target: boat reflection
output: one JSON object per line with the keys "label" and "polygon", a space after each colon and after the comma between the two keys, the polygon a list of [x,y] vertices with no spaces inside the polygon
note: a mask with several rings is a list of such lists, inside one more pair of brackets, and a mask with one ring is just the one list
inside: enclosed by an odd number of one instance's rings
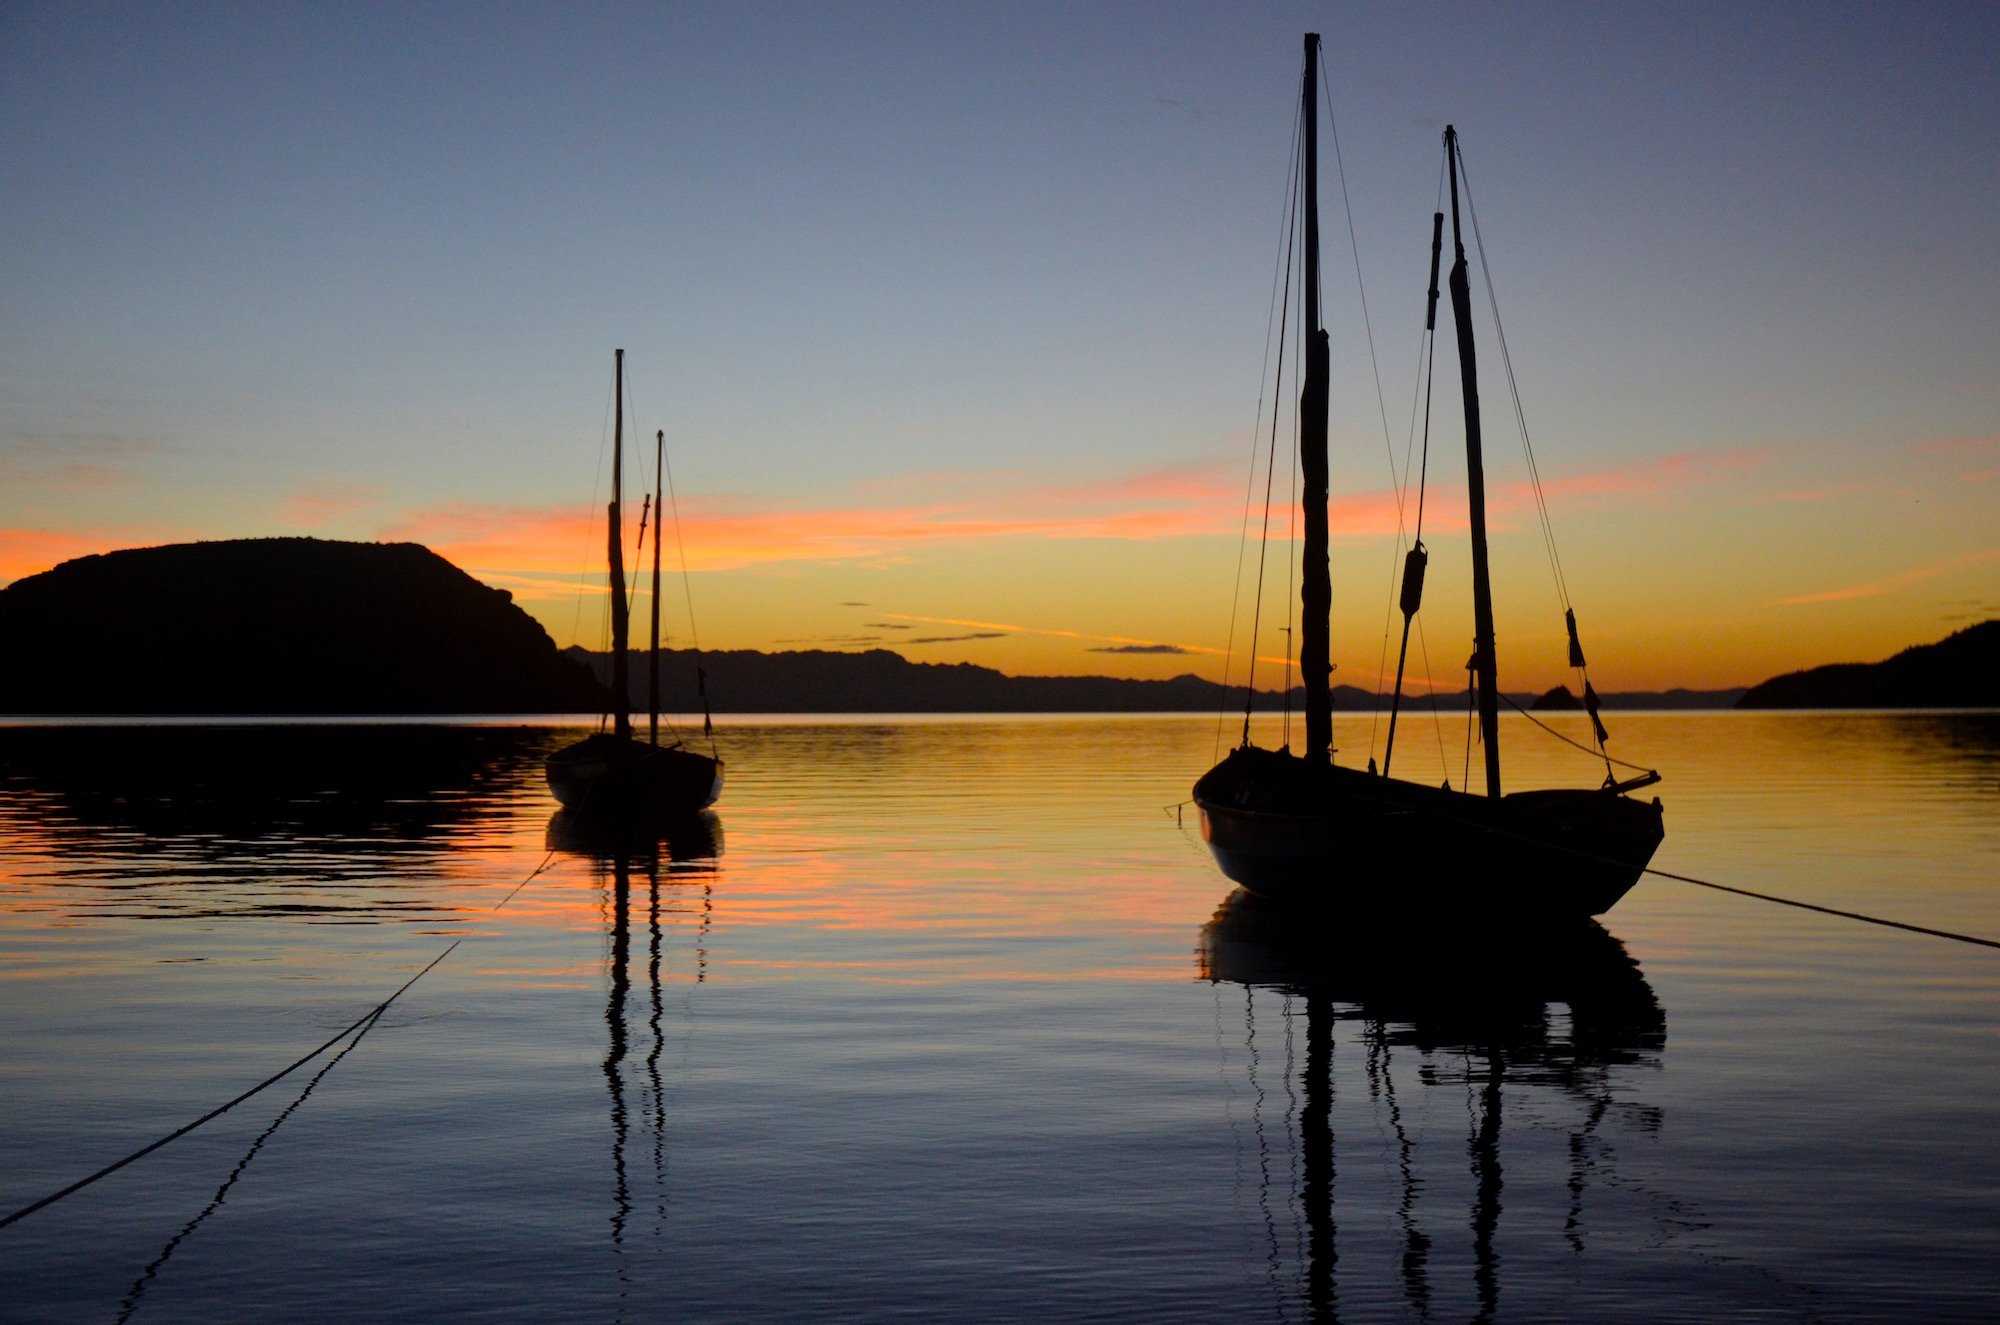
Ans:
{"label": "boat reflection", "polygon": [[[1462,1261],[1436,1213],[1454,1186],[1464,1192],[1471,1267],[1469,1318],[1489,1321],[1499,1312],[1503,1270],[1496,1247],[1505,1189],[1501,1141],[1510,1089],[1544,1126],[1550,1092],[1573,1103],[1563,1190],[1552,1192],[1546,1162],[1517,1177],[1516,1207],[1558,1228],[1574,1254],[1586,1251],[1586,1194],[1609,1165],[1608,1124],[1619,1122],[1656,1134],[1659,1111],[1623,1098],[1629,1068],[1657,1063],[1666,1041],[1665,1014],[1638,967],[1620,943],[1593,920],[1523,936],[1481,931],[1386,935],[1376,926],[1343,928],[1337,915],[1302,924],[1300,914],[1238,889],[1201,930],[1198,958],[1202,978],[1245,988],[1243,1061],[1250,1080],[1259,1200],[1274,1288],[1297,1302],[1309,1320],[1334,1320],[1340,1312],[1336,1117],[1361,1126],[1370,1144],[1351,1162],[1365,1168],[1389,1141],[1389,1182],[1350,1179],[1350,1215],[1371,1232],[1385,1212],[1398,1232],[1400,1293],[1412,1314],[1456,1314],[1437,1275]],[[1260,1001],[1267,1018],[1276,995],[1285,1061],[1285,1146],[1293,1149],[1296,1169],[1274,1162],[1261,1081]],[[1336,1043],[1341,1022],[1357,1026],[1365,1099],[1336,1112]],[[1443,1141],[1425,1135],[1426,1121],[1458,1106],[1462,1095],[1469,1131]],[[1290,1240],[1278,1236],[1279,1211],[1291,1211],[1303,1226]],[[1303,1003],[1304,1061],[1294,1074],[1294,1028]],[[1303,1249],[1290,1281],[1282,1272],[1287,1244]],[[1366,1285],[1365,1295],[1379,1301],[1380,1282]]]}
{"label": "boat reflection", "polygon": [[546,827],[545,842],[547,849],[609,861],[623,858],[627,863],[659,859],[694,866],[720,858],[724,844],[722,822],[714,811],[660,817],[596,816],[574,809],[561,809],[552,815]]}
{"label": "boat reflection", "polygon": [[[635,1187],[648,1187],[655,1234],[663,1230],[668,1217],[666,1118],[671,1105],[660,1063],[666,1046],[666,985],[678,978],[685,988],[705,983],[708,970],[708,940],[714,920],[714,879],[722,845],[721,821],[711,812],[640,825],[629,819],[593,819],[565,809],[552,816],[546,832],[549,849],[588,857],[597,863],[596,882],[605,895],[609,943],[606,1005],[607,1047],[602,1066],[609,1102],[611,1133],[612,1199],[609,1232],[621,1285],[629,1288],[625,1241],[635,1211]],[[639,1043],[644,1056],[636,1061],[632,1028],[634,887],[642,887],[645,931],[643,952],[645,1027]],[[633,1075],[638,1075],[636,1108],[651,1163],[634,1177],[631,1092]],[[668,931],[690,928],[692,953],[676,959]],[[682,1007],[691,1032],[692,1003]]]}

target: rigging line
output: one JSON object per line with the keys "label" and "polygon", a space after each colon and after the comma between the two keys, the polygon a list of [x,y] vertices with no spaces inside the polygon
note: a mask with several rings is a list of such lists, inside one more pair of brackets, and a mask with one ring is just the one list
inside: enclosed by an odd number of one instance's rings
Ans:
{"label": "rigging line", "polygon": [[[1327,108],[1327,118],[1335,156],[1336,168],[1347,225],[1357,284],[1357,288],[1385,445],[1393,476],[1395,471],[1393,447],[1380,374],[1379,363],[1373,339],[1362,267],[1338,135],[1337,120],[1333,113],[1333,102],[1323,60],[1320,69]],[[1398,492],[1399,535],[1402,522],[1402,496]]]}
{"label": "rigging line", "polygon": [[1275,471],[1275,443],[1283,393],[1282,380],[1286,346],[1284,331],[1289,319],[1290,280],[1297,236],[1298,186],[1299,165],[1295,153],[1292,217],[1288,222],[1284,270],[1284,283],[1279,315],[1278,354],[1274,384],[1269,446],[1266,464],[1267,482],[1261,530],[1257,581],[1250,635],[1243,731],[1243,745],[1249,745],[1249,729],[1255,693],[1254,682],[1261,625],[1261,604],[1266,576],[1271,500]]}
{"label": "rigging line", "polygon": [[635,614],[638,589],[641,578],[639,568],[643,563],[648,518],[651,512],[651,492],[642,498],[642,515],[639,523],[637,539],[634,550],[634,571],[628,584],[626,596],[628,614]]}
{"label": "rigging line", "polygon": [[[600,424],[600,447],[593,469],[593,488],[590,505],[591,518],[585,522],[587,528],[594,529],[604,466],[604,453],[609,437],[610,416],[612,411],[612,393],[606,393]],[[572,640],[581,640],[580,622],[582,605],[594,556],[590,549],[592,535],[586,538],[584,553],[579,557],[571,633]]]}
{"label": "rigging line", "polygon": [[[1424,470],[1430,470],[1430,405],[1424,390],[1427,375],[1423,347],[1436,343],[1436,332],[1427,326],[1416,335],[1416,372],[1410,373],[1410,432],[1402,444],[1402,470],[1396,470],[1396,456],[1390,456],[1390,476],[1396,485],[1396,548],[1388,560],[1388,592],[1382,601],[1382,651],[1376,660],[1376,686],[1388,671],[1388,638],[1396,620],[1396,574],[1408,549],[1402,522],[1402,511],[1410,466],[1410,452],[1416,449],[1416,405],[1424,399]],[[1416,531],[1419,539],[1424,535],[1424,495],[1419,487],[1416,502]],[[1374,754],[1374,744],[1382,723],[1382,707],[1376,704],[1376,719],[1368,731],[1368,751]]]}
{"label": "rigging line", "polygon": [[1442,734],[1441,711],[1436,701],[1436,687],[1432,676],[1422,618],[1420,613],[1415,620],[1425,674],[1425,680],[1439,751],[1441,769],[1448,772],[1447,754]]}
{"label": "rigging line", "polygon": [[[1427,487],[1428,441],[1434,371],[1435,321],[1428,305],[1424,328],[1420,333],[1416,368],[1414,372],[1410,420],[1401,472],[1396,471],[1393,453],[1391,457],[1392,479],[1397,487],[1398,535],[1391,561],[1388,593],[1385,597],[1384,628],[1377,672],[1378,681],[1386,672],[1386,652],[1398,603],[1397,578],[1411,544],[1404,539],[1404,506],[1412,451],[1416,449],[1419,416],[1418,405],[1422,402],[1423,446],[1421,454],[1415,541],[1420,542]],[[1441,213],[1448,159],[1441,156],[1433,214]],[[1382,711],[1378,702],[1374,710],[1375,720],[1371,727],[1370,749],[1372,754]],[[1407,622],[1404,650],[1407,644]]]}
{"label": "rigging line", "polygon": [[[1267,305],[1266,337],[1258,378],[1258,398],[1250,438],[1249,463],[1239,538],[1238,556],[1232,586],[1232,599],[1223,674],[1223,707],[1218,713],[1214,755],[1219,759],[1223,725],[1228,712],[1227,690],[1232,669],[1234,642],[1240,609],[1242,572],[1247,550],[1247,536],[1253,505],[1258,444],[1262,431],[1265,373],[1270,370],[1272,341],[1277,318],[1279,292],[1288,268],[1289,246],[1282,238],[1279,247],[1280,259],[1274,261],[1272,286]],[[1295,129],[1282,235],[1288,235],[1292,210],[1295,205],[1290,190],[1296,188],[1299,126],[1295,119]],[[1253,676],[1256,648],[1253,632],[1249,663]],[[1274,416],[1279,404],[1273,399]]]}
{"label": "rigging line", "polygon": [[462,943],[462,939],[454,942],[394,992],[324,1043],[283,1069],[229,1101],[160,1139],[93,1173],[0,1219],[0,1228],[4,1228],[91,1185],[220,1116],[256,1095],[322,1054],[366,1023],[379,1016],[406,991],[441,962]]}
{"label": "rigging line", "polygon": [[1611,756],[1600,747],[1586,745],[1548,725],[1502,691],[1500,699],[1545,732],[1593,756],[1637,772],[1655,772],[1656,770]]}
{"label": "rigging line", "polygon": [[[696,658],[698,678],[700,674],[701,650],[691,595],[691,577],[686,556],[684,539],[678,515],[677,497],[671,474],[670,456],[662,443],[660,450],[660,477],[664,480],[669,502],[669,512],[673,521],[691,641]],[[667,725],[679,740],[678,731],[669,716]],[[715,751],[711,731],[710,742],[712,755]],[[707,713],[705,690],[701,696]],[[656,544],[659,537],[656,523]]]}
{"label": "rigging line", "polygon": [[1468,174],[1465,169],[1461,143],[1459,154],[1459,175],[1464,186],[1468,217],[1475,240],[1475,249],[1479,253],[1482,280],[1486,288],[1504,368],[1509,384],[1511,401],[1520,433],[1545,542],[1562,609],[1568,610],[1572,607],[1555,540],[1544,492],[1527,425],[1497,303],[1497,297],[1478,222]]}

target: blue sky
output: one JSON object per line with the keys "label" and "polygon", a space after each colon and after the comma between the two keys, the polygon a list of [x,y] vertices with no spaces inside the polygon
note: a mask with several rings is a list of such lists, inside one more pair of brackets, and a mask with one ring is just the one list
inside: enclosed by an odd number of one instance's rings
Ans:
{"label": "blue sky", "polygon": [[[0,26],[0,580],[110,545],[274,533],[420,538],[522,597],[562,638],[589,543],[535,558],[482,543],[478,528],[590,518],[614,346],[627,348],[637,430],[669,430],[707,643],[895,642],[880,612],[1019,628],[911,655],[1036,671],[1186,671],[1185,656],[1090,654],[1112,640],[1222,644],[1236,530],[1216,493],[1240,493],[1262,357],[1302,30],[1321,31],[1386,407],[1377,406],[1336,173],[1326,173],[1338,487],[1381,496],[1408,423],[1441,125],[1458,124],[1543,477],[1569,478],[1582,500],[1555,508],[1566,559],[1605,568],[1584,580],[1635,683],[1733,680],[1936,637],[1955,615],[2000,612],[2000,431],[1999,10],[1989,5],[1368,6],[1287,4],[116,6],[10,4]],[[1346,650],[1373,659],[1389,543],[1378,531],[1351,537],[1359,611]],[[1514,563],[1525,608],[1546,614],[1546,573],[1524,526]]]}

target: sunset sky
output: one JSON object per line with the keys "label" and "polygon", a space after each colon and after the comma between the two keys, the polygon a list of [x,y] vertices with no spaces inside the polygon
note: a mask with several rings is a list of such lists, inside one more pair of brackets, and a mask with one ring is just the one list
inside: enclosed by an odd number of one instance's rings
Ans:
{"label": "sunset sky", "polygon": [[[598,643],[612,348],[627,350],[631,433],[666,429],[702,646],[893,648],[918,661],[974,661],[1012,673],[1223,674],[1304,30],[1322,32],[1347,197],[1327,142],[1322,189],[1334,358],[1335,679],[1371,685],[1381,663],[1398,524],[1390,458],[1409,438],[1442,126],[1456,123],[1561,556],[1600,690],[1735,685],[1817,662],[1879,658],[2000,610],[2000,6],[1819,4],[1601,6],[1243,4],[5,5],[0,26],[0,584],[91,552],[163,542],[281,534],[421,541],[534,611],[560,643]],[[1490,325],[1481,308],[1502,684],[1513,691],[1563,680],[1562,624]],[[1470,639],[1456,361],[1440,346],[1424,638],[1434,681],[1457,688]],[[1284,653],[1283,620],[1267,610],[1260,652]],[[1375,361],[1355,290],[1358,249]],[[690,639],[675,587],[673,641]]]}

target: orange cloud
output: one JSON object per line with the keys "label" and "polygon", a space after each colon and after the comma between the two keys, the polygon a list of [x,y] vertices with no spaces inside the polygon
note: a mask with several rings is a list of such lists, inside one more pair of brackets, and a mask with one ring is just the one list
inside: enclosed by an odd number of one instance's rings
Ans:
{"label": "orange cloud", "polygon": [[[748,509],[742,497],[691,497],[679,503],[679,540],[693,569],[725,569],[781,561],[859,560],[893,555],[914,546],[1018,537],[1061,539],[1098,538],[1144,541],[1183,536],[1234,533],[1240,516],[1234,496],[1192,469],[1156,471],[1097,483],[1044,485],[966,482],[958,499],[873,504],[811,505],[793,502]],[[593,512],[456,504],[414,511],[381,532],[383,537],[423,542],[467,569],[566,573],[601,561],[602,517]],[[680,547],[668,545],[669,560],[678,561]]]}
{"label": "orange cloud", "polygon": [[1777,600],[1780,605],[1801,605],[1873,597],[1957,571],[2000,561],[2000,546],[1980,550],[1885,577],[1823,592],[1788,597]]}
{"label": "orange cloud", "polygon": [[117,549],[185,541],[195,536],[182,532],[148,528],[63,530],[59,531],[26,528],[0,528],[0,583],[8,583],[47,570],[64,561]]}
{"label": "orange cloud", "polygon": [[[1160,467],[1106,478],[1046,484],[1011,471],[931,471],[872,480],[851,491],[880,501],[761,503],[753,510],[745,497],[696,495],[680,501],[679,544],[666,550],[673,563],[684,546],[690,569],[719,570],[790,561],[877,561],[900,558],[915,547],[1012,538],[1148,541],[1180,537],[1235,537],[1243,525],[1242,492],[1217,464]],[[490,581],[509,574],[573,576],[602,562],[602,517],[594,511],[453,503],[411,511],[379,536],[420,542]],[[1699,452],[1656,458],[1638,464],[1545,480],[1545,493],[1593,503],[1636,496],[1655,501],[1764,462],[1760,452]],[[1393,537],[1400,527],[1396,493],[1384,490],[1335,497],[1329,523],[1336,539]],[[1445,488],[1431,494],[1431,529],[1464,527],[1463,496]],[[1518,482],[1496,486],[1488,505],[1497,522],[1533,503],[1531,486]],[[1283,538],[1290,530],[1288,505],[1272,511],[1272,533]],[[636,538],[636,511],[627,515]]]}

